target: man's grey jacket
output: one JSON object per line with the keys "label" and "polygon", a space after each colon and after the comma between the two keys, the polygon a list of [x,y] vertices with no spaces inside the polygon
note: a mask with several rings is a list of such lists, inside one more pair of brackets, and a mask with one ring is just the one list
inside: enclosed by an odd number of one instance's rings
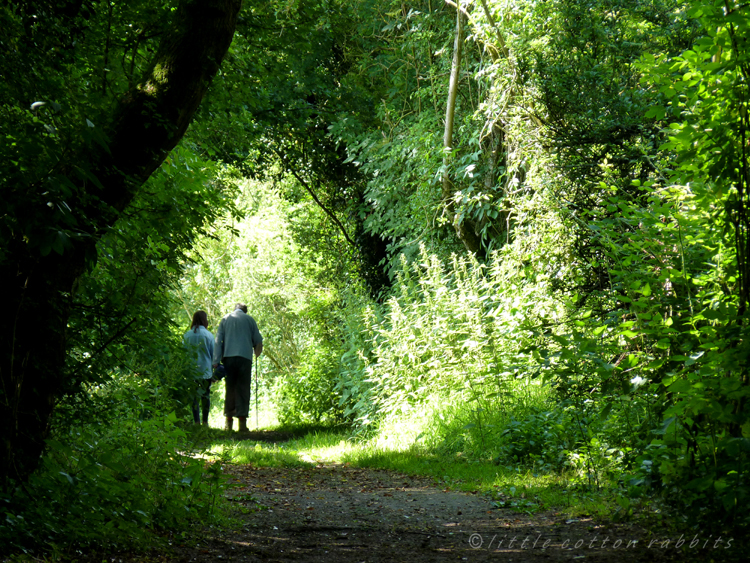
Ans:
{"label": "man's grey jacket", "polygon": [[215,340],[213,364],[218,365],[224,357],[240,356],[252,360],[255,347],[262,343],[263,339],[256,322],[251,316],[245,313],[240,309],[236,309],[231,313],[225,316],[220,323]]}

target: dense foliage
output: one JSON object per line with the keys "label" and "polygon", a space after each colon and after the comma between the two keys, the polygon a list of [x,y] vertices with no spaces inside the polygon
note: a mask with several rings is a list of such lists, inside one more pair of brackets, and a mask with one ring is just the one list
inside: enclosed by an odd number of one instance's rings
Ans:
{"label": "dense foliage", "polygon": [[175,398],[190,398],[185,355],[180,348],[165,348],[156,356],[139,359],[138,373],[118,373],[114,382],[90,388],[86,396],[66,402],[58,407],[52,433],[41,466],[24,486],[2,497],[4,518],[0,528],[0,542],[6,553],[15,550],[31,553],[66,548],[92,550],[107,544],[127,548],[156,545],[167,531],[183,533],[222,519],[221,493],[225,487],[220,460],[209,461],[188,453],[195,448],[189,435],[178,422],[185,417],[185,404],[175,412]]}
{"label": "dense foliage", "polygon": [[[0,264],[9,314],[2,326],[0,357],[0,480],[3,542],[22,549],[48,549],[54,544],[100,542],[110,528],[122,528],[111,539],[122,543],[136,524],[142,528],[141,539],[161,526],[172,527],[185,520],[183,509],[206,490],[195,478],[196,488],[170,486],[173,479],[196,477],[198,463],[182,464],[175,450],[185,445],[174,424],[190,396],[185,369],[159,364],[156,358],[178,348],[171,335],[168,292],[183,264],[185,251],[212,218],[227,211],[229,201],[211,163],[184,149],[176,149],[231,41],[241,2],[233,0],[125,4],[48,1],[5,3],[0,8],[2,55],[0,59],[0,186],[4,201],[0,224]],[[116,390],[145,388],[157,394],[160,413],[150,412]],[[88,402],[98,391],[108,394],[109,414],[121,417],[122,428],[106,417],[90,418],[98,401]],[[147,457],[158,442],[150,468],[162,461],[163,470],[138,472],[132,464]],[[82,519],[99,502],[101,507],[88,527]],[[139,391],[140,400],[151,396],[148,391]],[[131,452],[126,464],[118,456]]]}
{"label": "dense foliage", "polygon": [[[126,202],[96,197],[96,159],[73,157],[108,143],[120,100],[155,72],[153,56],[168,33],[172,5],[84,3],[70,16],[67,3],[45,2],[37,14],[26,2],[3,10],[2,111],[4,216],[1,260],[10,268],[20,248],[61,281],[52,292],[57,328],[63,318],[67,337],[56,343],[62,358],[51,444],[29,486],[53,491],[50,475],[69,475],[68,486],[82,486],[89,473],[65,469],[81,442],[68,436],[67,408],[94,413],[104,397],[127,410],[127,392],[164,377],[176,383],[180,367],[149,371],[200,307],[215,326],[237,300],[246,302],[266,338],[263,374],[282,422],[347,423],[355,435],[378,443],[562,475],[586,487],[614,487],[625,517],[637,497],[653,499],[686,524],[739,533],[748,527],[750,429],[747,316],[750,299],[750,226],[748,216],[749,7],[735,0],[481,0],[477,1],[299,0],[244,4],[227,57],[182,142],[157,169],[143,169]],[[173,445],[183,438],[168,425],[184,416],[184,396],[170,383],[168,417],[127,414],[152,430],[163,423]],[[123,471],[87,451],[78,456],[100,472],[87,486],[122,480]],[[179,510],[167,497],[167,513],[123,516],[122,530],[141,517],[159,527]],[[179,500],[206,510],[202,484]],[[76,275],[62,276],[60,262],[78,256]],[[20,491],[8,487],[7,500],[17,508]]]}
{"label": "dense foliage", "polygon": [[[11,317],[0,329],[0,389],[0,447],[0,486],[5,490],[25,481],[38,465],[55,406],[63,397],[78,391],[89,378],[86,369],[68,370],[72,322],[79,311],[80,284],[115,237],[126,244],[138,239],[138,229],[153,229],[154,220],[179,229],[179,234],[165,236],[160,247],[146,249],[145,254],[179,253],[179,249],[211,216],[216,195],[193,197],[210,205],[178,209],[191,196],[213,191],[199,176],[176,187],[183,165],[154,174],[182,138],[232,40],[240,6],[239,0],[208,0],[168,2],[156,7],[144,1],[120,5],[49,1],[4,4],[0,9],[3,24],[0,98],[0,175],[5,211],[0,218],[0,272],[8,284],[7,295]],[[86,354],[99,355],[99,346],[85,341]],[[90,311],[105,303],[86,303],[84,296],[82,305]],[[158,214],[174,214],[176,220],[167,221]],[[118,260],[127,254],[110,247]],[[174,189],[181,195],[169,197]]]}

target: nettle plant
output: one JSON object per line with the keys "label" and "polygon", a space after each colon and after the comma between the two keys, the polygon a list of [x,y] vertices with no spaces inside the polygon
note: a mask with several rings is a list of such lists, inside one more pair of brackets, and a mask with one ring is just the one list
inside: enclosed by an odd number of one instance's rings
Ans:
{"label": "nettle plant", "polygon": [[[488,267],[471,258],[453,257],[446,263],[422,247],[419,260],[409,263],[403,257],[393,296],[384,304],[360,308],[361,322],[356,325],[358,338],[347,337],[353,344],[343,357],[339,388],[346,405],[346,414],[362,425],[375,425],[385,419],[408,418],[414,410],[430,405],[458,405],[449,414],[451,421],[441,426],[444,442],[462,443],[465,450],[485,458],[497,449],[503,422],[544,393],[541,386],[528,381],[530,356],[520,351],[535,335],[524,328],[536,316],[557,305],[538,296],[533,302],[533,288],[511,283],[512,273],[500,256]],[[446,410],[435,408],[435,417]],[[429,441],[436,444],[441,439],[433,437]]]}

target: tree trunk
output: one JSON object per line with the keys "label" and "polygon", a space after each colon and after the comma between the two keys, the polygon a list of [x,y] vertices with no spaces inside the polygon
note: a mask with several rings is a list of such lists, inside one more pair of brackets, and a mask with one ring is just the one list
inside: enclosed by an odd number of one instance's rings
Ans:
{"label": "tree trunk", "polygon": [[474,224],[469,218],[461,217],[455,213],[454,188],[450,171],[452,158],[453,138],[453,129],[455,117],[455,110],[458,88],[464,36],[465,15],[459,4],[457,11],[457,20],[453,55],[445,120],[444,139],[444,149],[442,183],[442,196],[446,206],[446,210],[449,220],[453,226],[459,239],[470,252],[481,253],[482,249],[481,239],[475,232]]}
{"label": "tree trunk", "polygon": [[[97,240],[112,226],[143,184],[176,145],[188,127],[233,38],[241,0],[185,0],[179,4],[170,33],[163,38],[146,76],[117,106],[110,125],[102,127],[109,141],[106,149],[92,143],[85,154],[77,154],[62,165],[70,181],[79,188],[68,203],[80,225],[85,225],[88,237],[75,242],[60,255],[53,252],[43,256],[20,235],[4,243],[0,276],[11,286],[6,294],[10,307],[0,331],[0,435],[1,444],[0,480],[4,489],[14,481],[23,483],[38,465],[54,407],[61,397],[76,390],[80,383],[66,373],[66,331],[70,302],[76,280],[83,274],[95,255]],[[82,167],[89,172],[87,182],[73,171]]]}

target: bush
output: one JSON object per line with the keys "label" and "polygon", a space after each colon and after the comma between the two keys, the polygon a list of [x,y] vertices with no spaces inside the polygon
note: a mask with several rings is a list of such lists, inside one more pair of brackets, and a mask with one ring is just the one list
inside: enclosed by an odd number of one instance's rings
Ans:
{"label": "bush", "polygon": [[221,464],[189,456],[192,446],[175,413],[174,384],[182,379],[182,367],[178,361],[173,364],[153,364],[142,370],[140,376],[118,377],[105,386],[90,390],[89,394],[71,401],[59,410],[55,426],[40,467],[25,486],[2,494],[0,510],[0,544],[3,552],[49,550],[57,546],[147,546],[157,537],[154,532],[185,530],[197,524],[209,522],[219,514],[217,504],[222,486]]}
{"label": "bush", "polygon": [[340,404],[340,397],[336,389],[338,370],[338,351],[329,343],[323,342],[307,349],[303,355],[301,363],[297,368],[276,378],[274,389],[274,401],[277,407],[277,417],[282,424],[290,424],[332,422],[339,422],[343,420],[343,410]]}
{"label": "bush", "polygon": [[566,428],[562,413],[558,411],[540,411],[529,415],[522,419],[512,418],[500,433],[501,441],[497,462],[511,464],[527,464],[544,471],[561,471],[565,466],[567,459],[567,452],[573,449],[574,445]]}

